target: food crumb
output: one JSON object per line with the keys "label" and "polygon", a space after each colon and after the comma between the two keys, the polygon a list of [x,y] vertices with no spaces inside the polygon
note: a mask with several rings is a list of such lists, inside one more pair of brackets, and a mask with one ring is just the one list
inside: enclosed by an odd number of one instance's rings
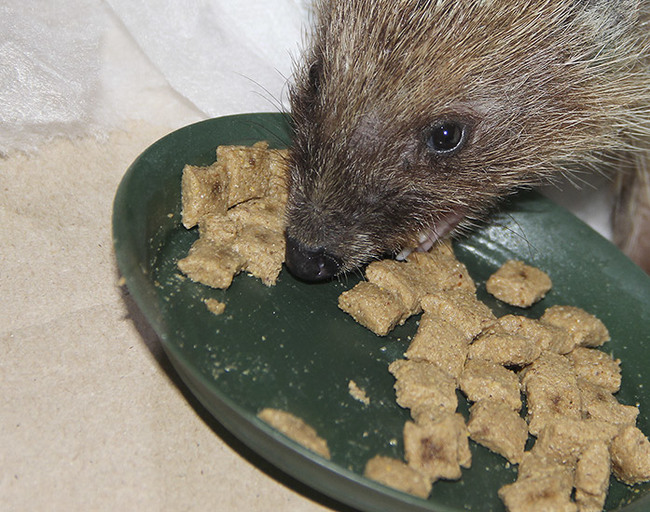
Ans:
{"label": "food crumb", "polygon": [[288,412],[276,409],[266,408],[258,413],[258,417],[291,439],[308,449],[330,460],[330,452],[326,440],[317,435],[316,430],[305,422],[300,418]]}
{"label": "food crumb", "polygon": [[221,302],[216,299],[209,298],[203,300],[206,306],[209,311],[216,315],[222,315],[225,310],[226,304]]}
{"label": "food crumb", "polygon": [[354,380],[350,380],[348,383],[349,394],[356,400],[366,405],[370,405],[370,399],[364,390],[358,386]]}
{"label": "food crumb", "polygon": [[430,493],[432,485],[431,481],[426,477],[402,461],[388,457],[382,456],[375,456],[367,462],[364,473],[365,476],[383,484],[410,494],[424,498],[427,498]]}

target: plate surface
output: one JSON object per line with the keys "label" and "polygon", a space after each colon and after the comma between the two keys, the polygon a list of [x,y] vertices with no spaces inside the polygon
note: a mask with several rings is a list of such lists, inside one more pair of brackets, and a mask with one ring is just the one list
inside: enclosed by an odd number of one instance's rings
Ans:
{"label": "plate surface", "polygon": [[[180,213],[180,183],[184,164],[207,165],[213,162],[218,144],[249,144],[266,139],[272,147],[287,147],[292,132],[286,117],[278,114],[251,114],[209,120],[180,129],[152,145],[130,166],[116,194],[113,216],[114,244],[118,263],[131,294],[159,336],[165,350],[178,373],[213,416],[251,448],[288,473],[325,494],[364,511],[416,511],[505,510],[496,493],[499,487],[516,479],[516,471],[500,457],[471,442],[473,465],[458,482],[436,482],[430,500],[422,500],[390,489],[361,477],[366,461],[377,453],[402,458],[401,430],[409,414],[395,403],[392,377],[387,370],[388,363],[401,357],[418,325],[415,317],[386,337],[376,337],[337,308],[338,295],[358,282],[358,275],[325,284],[304,284],[283,270],[276,287],[266,287],[254,278],[240,274],[228,290],[214,290],[184,278],[176,268],[176,261],[185,255],[199,233],[182,228]],[[457,253],[479,285],[479,295],[498,315],[514,312],[537,318],[552,304],[569,304],[581,307],[603,319],[613,338],[603,349],[622,360],[623,384],[618,396],[621,402],[642,407],[637,426],[650,433],[650,370],[650,279],[607,241],[569,213],[535,193],[523,193],[512,199],[490,223],[456,244]],[[501,305],[485,294],[484,281],[508,258],[519,258],[548,272],[555,286],[545,299],[527,311]],[[266,406],[288,410],[312,425],[328,442],[333,460],[327,461],[302,448],[255,418],[258,411]],[[650,484],[630,488],[613,480],[606,506],[607,510],[650,511]],[[347,390],[350,379],[367,392],[371,402],[367,406],[353,399]],[[210,297],[226,302],[226,312],[218,317],[209,312],[202,301]],[[459,410],[467,417],[467,403],[461,398]]]}

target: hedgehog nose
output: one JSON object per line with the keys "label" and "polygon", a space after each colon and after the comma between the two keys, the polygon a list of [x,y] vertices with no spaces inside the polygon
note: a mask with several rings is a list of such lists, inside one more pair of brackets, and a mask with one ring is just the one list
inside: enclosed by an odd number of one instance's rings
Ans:
{"label": "hedgehog nose", "polygon": [[305,245],[291,236],[286,236],[286,253],[285,262],[290,272],[296,277],[303,280],[313,282],[325,280],[334,276],[340,271],[341,265],[340,259],[330,254],[322,247],[309,247]]}

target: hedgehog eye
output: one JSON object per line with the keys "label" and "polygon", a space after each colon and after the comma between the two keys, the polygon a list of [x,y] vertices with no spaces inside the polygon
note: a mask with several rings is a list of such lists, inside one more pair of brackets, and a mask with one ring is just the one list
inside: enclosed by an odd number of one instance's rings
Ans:
{"label": "hedgehog eye", "polygon": [[455,153],[461,149],[466,139],[466,134],[467,130],[464,124],[454,121],[443,121],[435,124],[428,130],[426,137],[426,144],[428,149],[432,152],[439,155],[449,155]]}

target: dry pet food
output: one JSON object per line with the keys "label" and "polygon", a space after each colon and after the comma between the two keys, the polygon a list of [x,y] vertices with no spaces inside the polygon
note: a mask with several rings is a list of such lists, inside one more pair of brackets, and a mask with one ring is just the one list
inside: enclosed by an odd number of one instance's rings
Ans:
{"label": "dry pet food", "polygon": [[220,315],[224,313],[226,305],[225,303],[221,302],[216,299],[209,298],[204,300],[205,305],[209,311],[216,315]]}
{"label": "dry pet food", "polygon": [[408,316],[408,311],[401,300],[393,293],[380,287],[373,283],[362,281],[353,288],[341,294],[338,300],[338,304],[341,309],[351,315],[356,321],[376,334],[382,336],[387,334],[397,325],[403,323]]}
{"label": "dry pet food", "polygon": [[541,319],[541,321],[567,330],[574,341],[574,346],[582,346],[593,347],[600,346],[610,340],[609,332],[604,324],[599,319],[580,308],[569,306],[561,306],[557,305],[547,309]]}
{"label": "dry pet food", "polygon": [[461,331],[442,318],[428,313],[423,313],[418,331],[405,354],[406,358],[413,361],[425,361],[438,366],[456,379],[460,376],[466,361],[470,340]]}
{"label": "dry pet food", "polygon": [[452,377],[436,365],[423,361],[397,360],[389,365],[389,370],[394,376],[396,380],[395,387],[398,405],[410,409],[422,404],[432,407],[442,412],[455,412],[457,406],[456,383]]}
{"label": "dry pet food", "polygon": [[417,423],[407,422],[404,427],[404,445],[405,457],[408,464],[433,482],[439,479],[455,480],[461,477],[461,466],[468,467],[471,463],[471,456],[467,443],[468,434],[463,417],[457,414],[445,414],[435,421],[429,421]]}
{"label": "dry pet food", "polygon": [[[471,455],[467,447],[467,436],[520,467],[516,481],[499,489],[499,494],[509,512],[548,511],[601,511],[606,497],[610,472],[628,485],[650,480],[650,442],[635,425],[639,409],[618,403],[614,395],[621,383],[620,362],[604,352],[590,347],[600,346],[611,338],[605,326],[598,318],[575,306],[552,306],[538,319],[509,314],[497,319],[490,309],[475,297],[475,286],[462,271],[453,285],[445,288],[428,276],[419,276],[411,264],[415,262],[428,272],[436,272],[443,260],[447,268],[455,268],[448,243],[434,247],[431,257],[415,252],[406,262],[380,261],[368,266],[367,280],[342,296],[342,308],[377,333],[385,334],[417,312],[423,311],[419,327],[404,356],[390,364],[398,405],[409,409],[413,421],[406,422],[403,433],[406,464],[390,459],[381,463],[407,478],[414,478],[412,485],[397,479],[400,488],[422,497],[422,481],[461,478],[461,468],[471,465]],[[520,262],[510,261],[494,274],[488,288],[496,297],[521,307],[528,307],[548,293],[551,283],[546,274]],[[472,404],[467,425],[457,411],[456,389],[460,389]],[[523,391],[527,401],[527,417],[520,416]],[[531,434],[537,437],[531,451],[524,451]]]}
{"label": "dry pet food", "polygon": [[476,402],[483,400],[501,401],[514,411],[519,411],[522,407],[520,382],[516,373],[499,364],[479,359],[473,359],[466,362],[459,380],[459,386],[469,401]]}
{"label": "dry pet food", "polygon": [[548,275],[539,269],[516,260],[509,260],[486,281],[486,290],[498,299],[511,305],[525,308],[542,299],[551,288],[552,282]]}
{"label": "dry pet food", "polygon": [[422,498],[427,498],[430,493],[432,486],[431,480],[402,461],[397,459],[383,456],[375,456],[367,462],[364,473],[364,476],[377,481],[385,485]]}
{"label": "dry pet food", "polygon": [[274,285],[283,263],[285,248],[283,218],[287,195],[286,186],[286,151],[268,149],[267,143],[258,143],[251,147],[239,146],[220,146],[217,150],[217,161],[209,167],[186,166],[183,171],[182,186],[182,220],[185,227],[190,228],[198,224],[200,237],[193,245],[187,256],[178,262],[179,269],[193,280],[215,288],[228,288],[236,274],[244,270],[259,278],[267,285]]}
{"label": "dry pet food", "polygon": [[378,335],[384,336],[397,325],[403,324],[410,316],[421,312],[423,299],[438,292],[456,290],[474,294],[475,286],[468,273],[466,267],[455,258],[451,246],[447,243],[441,243],[428,252],[416,252],[409,255],[406,261],[381,260],[371,263],[366,270],[366,281],[360,283],[353,289],[343,293],[339,299],[339,307],[350,315],[358,322]]}
{"label": "dry pet food", "polygon": [[316,430],[301,419],[290,413],[281,410],[269,408],[266,408],[258,413],[258,417],[291,439],[308,449],[322,456],[327,459],[330,459],[330,452],[326,440],[317,435]]}

